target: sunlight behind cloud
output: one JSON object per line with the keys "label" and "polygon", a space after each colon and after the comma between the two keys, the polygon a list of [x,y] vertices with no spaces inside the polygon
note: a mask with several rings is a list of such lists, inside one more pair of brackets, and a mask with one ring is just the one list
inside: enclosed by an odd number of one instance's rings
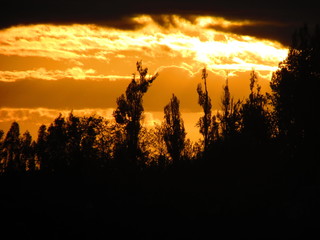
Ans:
{"label": "sunlight behind cloud", "polygon": [[[192,67],[192,71],[196,71],[205,64],[210,69],[231,69],[246,70],[250,69],[274,71],[280,61],[285,58],[288,50],[276,42],[257,39],[252,37],[220,32],[206,27],[213,24],[225,27],[236,25],[256,24],[248,21],[236,22],[228,21],[222,18],[210,17],[198,17],[192,22],[177,16],[162,16],[162,21],[169,23],[161,25],[148,15],[143,15],[132,18],[136,23],[142,26],[135,30],[123,30],[92,25],[46,25],[42,24],[36,25],[11,27],[0,31],[0,55],[11,56],[51,58],[56,61],[66,60],[75,65],[67,70],[68,74],[76,79],[82,79],[89,76],[96,77],[102,74],[117,75],[113,73],[100,72],[93,69],[85,70],[80,68],[87,59],[91,61],[101,61],[108,65],[115,58],[131,57],[123,52],[133,52],[141,59],[148,59],[156,65],[156,58],[163,56],[170,57],[176,66],[180,66],[184,63]],[[60,78],[61,70],[57,70],[49,77],[43,77],[47,79]],[[5,75],[10,76],[18,75],[18,73],[11,73],[5,71]],[[33,70],[27,69],[25,74],[27,78]],[[1,80],[8,81],[2,70]],[[15,79],[10,77],[10,81]]]}
{"label": "sunlight behind cloud", "polygon": [[203,28],[208,27],[214,25],[220,26],[224,28],[226,28],[234,26],[235,26],[254,25],[258,23],[256,22],[246,20],[242,21],[229,21],[221,17],[215,17],[205,16],[201,16],[203,17],[198,17],[196,20],[196,24],[202,27]]}

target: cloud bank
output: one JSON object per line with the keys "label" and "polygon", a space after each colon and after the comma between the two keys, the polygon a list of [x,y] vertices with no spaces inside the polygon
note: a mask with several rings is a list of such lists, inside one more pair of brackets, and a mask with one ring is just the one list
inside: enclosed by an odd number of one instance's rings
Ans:
{"label": "cloud bank", "polygon": [[255,25],[250,28],[244,28],[228,29],[241,34],[252,34],[252,36],[259,36],[272,39],[290,44],[291,35],[294,29],[304,23],[314,24],[320,22],[320,18],[318,12],[318,5],[317,1],[306,1],[302,2],[285,0],[283,1],[270,0],[266,2],[245,0],[241,1],[232,0],[216,1],[199,0],[195,2],[190,0],[140,0],[125,2],[121,1],[81,0],[76,1],[72,0],[40,1],[42,0],[31,0],[18,3],[14,1],[4,1],[2,9],[5,9],[0,17],[0,27],[4,28],[21,24],[72,24],[76,23],[83,24],[93,24],[124,29],[134,29],[141,26],[132,20],[132,16],[144,14],[152,15],[159,19],[159,22],[166,26],[171,23],[157,16],[176,14],[192,21],[194,15],[209,16],[215,16],[222,17],[231,21],[243,21],[247,20],[266,23],[259,25]]}
{"label": "cloud bank", "polygon": [[[0,81],[14,81],[14,77],[18,79],[25,78],[36,78],[50,80],[65,78],[84,79],[88,78],[95,79],[110,79],[110,74],[115,80],[117,75],[123,76],[131,74],[119,69],[130,61],[134,62],[139,59],[143,59],[154,71],[166,65],[175,65],[196,73],[203,65],[212,71],[227,70],[249,70],[274,71],[278,63],[286,57],[287,49],[278,42],[263,39],[259,39],[244,35],[237,35],[212,29],[212,25],[228,28],[238,26],[254,25],[254,22],[247,21],[231,22],[221,18],[213,17],[198,17],[190,21],[175,15],[171,16],[162,16],[161,21],[151,16],[141,15],[131,19],[142,27],[135,30],[123,30],[92,25],[39,25],[14,27],[0,31],[0,60],[7,61],[9,57],[19,57],[27,60],[33,58],[40,58],[44,61],[60,62],[59,69],[47,69],[54,65],[50,63],[36,69],[29,69],[11,72],[7,69],[0,69]],[[163,21],[167,21],[170,25],[163,28]]]}

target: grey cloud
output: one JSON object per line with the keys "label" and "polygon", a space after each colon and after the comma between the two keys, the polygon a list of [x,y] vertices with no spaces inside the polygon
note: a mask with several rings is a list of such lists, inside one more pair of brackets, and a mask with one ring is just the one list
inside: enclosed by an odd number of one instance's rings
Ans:
{"label": "grey cloud", "polygon": [[229,33],[233,33],[243,35],[247,35],[263,39],[273,39],[278,41],[287,46],[291,45],[291,37],[296,27],[294,24],[290,24],[288,23],[287,25],[276,23],[271,22],[269,23],[259,23],[250,25],[236,26],[231,26],[227,28],[222,27],[224,26],[214,25],[208,26],[208,28],[214,29],[220,31]]}
{"label": "grey cloud", "polygon": [[233,31],[261,37],[270,38],[280,41],[285,44],[290,42],[292,30],[298,27],[305,23],[310,24],[320,23],[320,17],[316,1],[286,1],[271,0],[263,2],[246,0],[240,1],[231,0],[217,1],[212,1],[200,0],[196,1],[186,0],[158,0],[154,1],[140,0],[126,2],[120,1],[112,1],[92,0],[88,1],[64,0],[48,1],[36,0],[24,1],[18,3],[14,1],[6,1],[2,9],[5,9],[0,17],[0,28],[3,28],[19,24],[50,23],[62,24],[83,23],[91,23],[110,26],[123,29],[135,29],[140,25],[131,21],[129,17],[139,14],[153,14],[156,21],[164,26],[174,23],[169,19],[164,20],[160,14],[178,14],[192,21],[192,15],[210,15],[223,17],[230,20],[249,20],[283,24],[282,27],[274,25],[250,27],[232,29]]}

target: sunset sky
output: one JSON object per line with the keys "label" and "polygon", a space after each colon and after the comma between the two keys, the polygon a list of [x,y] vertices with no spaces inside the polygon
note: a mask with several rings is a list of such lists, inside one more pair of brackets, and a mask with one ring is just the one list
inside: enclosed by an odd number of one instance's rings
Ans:
{"label": "sunset sky", "polygon": [[121,1],[44,1],[36,0],[26,2],[20,5],[8,2],[0,19],[0,129],[7,131],[13,120],[19,122],[22,132],[28,129],[35,138],[39,125],[51,123],[61,112],[66,116],[72,109],[76,115],[96,114],[108,118],[112,118],[112,112],[116,105],[116,98],[123,93],[136,70],[136,62],[142,60],[143,66],[148,68],[150,74],[159,73],[158,77],[144,97],[145,117],[144,124],[150,126],[163,120],[163,108],[168,102],[173,92],[180,100],[182,113],[189,138],[195,140],[200,137],[195,125],[201,115],[201,109],[197,102],[196,86],[201,80],[201,68],[206,67],[209,73],[208,80],[209,93],[212,99],[214,112],[219,109],[222,87],[228,74],[231,94],[236,98],[244,99],[249,93],[249,75],[252,68],[257,72],[263,92],[268,91],[272,72],[276,70],[279,62],[286,57],[293,30],[305,23],[313,24],[320,19],[311,3],[307,6],[289,5],[287,1],[269,1],[264,6],[250,1],[213,1],[209,4],[201,1],[133,1],[127,4]]}

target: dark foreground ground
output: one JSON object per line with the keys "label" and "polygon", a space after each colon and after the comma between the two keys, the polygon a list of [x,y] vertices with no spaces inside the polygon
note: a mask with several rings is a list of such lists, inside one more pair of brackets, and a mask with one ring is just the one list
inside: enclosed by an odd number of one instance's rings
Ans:
{"label": "dark foreground ground", "polygon": [[232,178],[211,174],[203,170],[199,171],[187,169],[177,170],[173,169],[162,172],[158,170],[152,170],[136,173],[124,173],[120,171],[115,171],[90,177],[67,175],[50,176],[41,174],[0,176],[1,235],[7,237],[2,239],[124,239],[211,239],[215,237],[256,238],[284,238],[319,237],[320,189],[315,186],[300,186],[291,182],[281,181],[272,182],[255,181],[249,177],[241,178]]}

